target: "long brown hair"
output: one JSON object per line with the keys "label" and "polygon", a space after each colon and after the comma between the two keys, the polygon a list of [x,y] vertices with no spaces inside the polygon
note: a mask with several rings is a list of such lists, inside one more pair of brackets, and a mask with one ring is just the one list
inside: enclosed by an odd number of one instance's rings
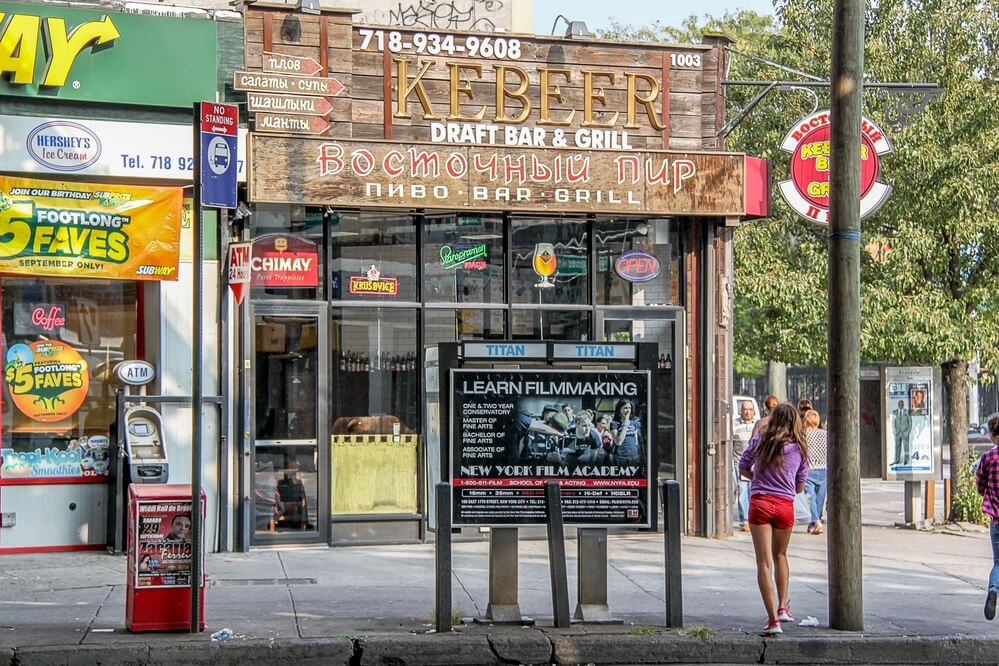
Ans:
{"label": "long brown hair", "polygon": [[801,418],[796,407],[788,401],[777,406],[771,413],[767,424],[760,436],[760,441],[756,448],[756,456],[757,468],[761,470],[767,468],[776,461],[779,467],[783,467],[783,449],[786,444],[793,442],[797,444],[801,452],[802,457],[807,457],[807,446]]}

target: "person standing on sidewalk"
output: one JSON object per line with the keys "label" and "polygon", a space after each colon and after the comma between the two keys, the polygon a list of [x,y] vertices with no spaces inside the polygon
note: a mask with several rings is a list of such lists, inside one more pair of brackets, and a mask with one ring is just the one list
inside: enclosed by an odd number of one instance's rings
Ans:
{"label": "person standing on sidewalk", "polygon": [[808,527],[808,533],[819,535],[825,531],[821,519],[823,514],[828,487],[827,482],[827,431],[820,427],[820,414],[812,408],[804,412],[804,424],[807,444],[809,469],[805,485],[805,492],[810,501],[810,521]]}
{"label": "person standing on sidewalk", "polygon": [[755,436],[761,432],[765,428],[770,416],[774,410],[780,403],[779,399],[775,395],[770,395],[765,399],[763,409],[763,415],[753,428],[752,435]]}
{"label": "person standing on sidewalk", "polygon": [[[752,439],[740,462],[740,473],[751,480],[749,519],[756,558],[758,585],[768,617],[763,633],[769,635],[782,633],[781,622],[794,622],[789,607],[789,568],[786,554],[794,525],[794,496],[803,490],[808,470],[807,443],[796,406],[784,402],[773,410],[763,431]],[[777,588],[777,600],[774,599],[774,581]]]}
{"label": "person standing on sidewalk", "polygon": [[999,415],[989,419],[987,426],[990,438],[994,446],[981,456],[976,473],[977,490],[982,497],[982,512],[991,518],[990,535],[993,558],[993,565],[989,579],[987,596],[984,611],[986,619],[991,620],[995,619],[997,596],[999,592]]}
{"label": "person standing on sidewalk", "polygon": [[739,469],[739,462],[752,436],[755,423],[759,420],[753,402],[747,400],[742,402],[740,406],[740,412],[733,426],[732,455],[732,463],[736,486],[735,490],[738,522],[742,532],[750,532],[748,521],[749,491],[750,482],[742,478]]}

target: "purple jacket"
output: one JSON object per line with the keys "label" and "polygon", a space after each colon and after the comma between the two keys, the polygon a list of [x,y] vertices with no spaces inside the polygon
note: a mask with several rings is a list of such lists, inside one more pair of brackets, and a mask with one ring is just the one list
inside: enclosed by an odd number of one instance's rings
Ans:
{"label": "purple jacket", "polygon": [[795,442],[789,442],[783,446],[783,465],[779,466],[775,461],[767,468],[763,470],[758,469],[756,463],[756,450],[761,438],[758,434],[752,438],[739,463],[740,470],[747,469],[754,471],[750,491],[751,495],[763,494],[783,497],[794,500],[797,484],[806,482],[808,470],[808,462]]}

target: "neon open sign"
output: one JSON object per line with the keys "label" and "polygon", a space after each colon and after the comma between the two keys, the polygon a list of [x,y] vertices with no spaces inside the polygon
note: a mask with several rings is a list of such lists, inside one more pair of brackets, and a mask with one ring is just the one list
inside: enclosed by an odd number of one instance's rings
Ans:
{"label": "neon open sign", "polygon": [[632,282],[643,282],[651,280],[659,275],[661,267],[659,259],[653,255],[637,251],[624,253],[615,260],[615,271],[622,279]]}

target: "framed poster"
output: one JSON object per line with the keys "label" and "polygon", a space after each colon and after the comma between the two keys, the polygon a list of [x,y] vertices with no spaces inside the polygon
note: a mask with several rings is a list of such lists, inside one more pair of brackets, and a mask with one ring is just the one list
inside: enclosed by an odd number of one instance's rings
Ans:
{"label": "framed poster", "polygon": [[644,527],[650,525],[652,426],[649,371],[577,371],[562,369],[454,369],[451,378],[451,476],[454,525],[542,525],[547,522],[543,488],[548,481],[557,481],[561,486],[562,514],[567,525],[601,527],[615,526]]}
{"label": "framed poster", "polygon": [[885,480],[918,480],[936,479],[940,477],[940,397],[937,393],[939,382],[932,367],[888,367],[883,369],[883,467]]}
{"label": "framed poster", "polygon": [[190,586],[192,563],[192,540],[191,500],[163,500],[159,501],[139,501],[133,528],[137,544],[134,553],[136,560],[134,564],[135,588]]}

